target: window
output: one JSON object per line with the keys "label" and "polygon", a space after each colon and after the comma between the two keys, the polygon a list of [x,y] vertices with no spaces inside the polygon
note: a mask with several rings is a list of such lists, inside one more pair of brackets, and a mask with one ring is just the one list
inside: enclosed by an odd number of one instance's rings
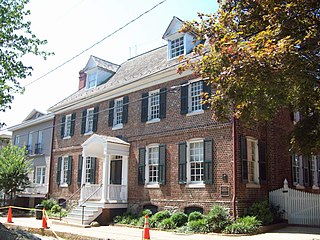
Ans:
{"label": "window", "polygon": [[296,185],[300,183],[300,159],[298,155],[294,155],[292,158],[292,166],[293,180],[293,184]]}
{"label": "window", "polygon": [[188,187],[202,187],[206,184],[212,184],[213,180],[213,172],[212,168],[213,160],[213,144],[212,140],[208,139],[192,139],[187,142],[179,143],[178,148],[178,180],[179,184],[189,184]]}
{"label": "window", "polygon": [[44,166],[40,166],[42,167],[36,167],[35,172],[36,170],[35,175],[35,183],[38,184],[45,184],[45,175],[46,167]]}
{"label": "window", "polygon": [[97,83],[97,71],[93,71],[88,73],[87,74],[87,88],[89,89],[95,87]]}
{"label": "window", "polygon": [[259,141],[253,137],[245,136],[240,136],[240,156],[242,163],[242,181],[245,183],[249,183],[248,187],[252,187],[257,186],[262,183],[266,183],[267,179],[267,174],[266,151],[266,145],[264,141]]}
{"label": "window", "polygon": [[28,145],[26,146],[28,153],[28,154],[32,154],[32,133],[29,133],[28,136]]}
{"label": "window", "polygon": [[182,37],[179,37],[170,41],[169,52],[170,50],[169,55],[170,55],[169,58],[174,58],[184,54],[185,51],[184,36],[180,36]]}
{"label": "window", "polygon": [[94,107],[96,108],[92,108],[84,110],[83,109],[82,115],[81,134],[86,134],[84,133],[90,134],[97,131],[98,117],[99,107]]}
{"label": "window", "polygon": [[75,113],[73,113],[62,117],[61,122],[61,138],[69,138],[73,136],[74,135],[75,121]]}
{"label": "window", "polygon": [[16,135],[14,139],[14,143],[15,145],[19,145],[20,143],[20,136],[18,135]]}
{"label": "window", "polygon": [[128,96],[125,96],[125,97],[114,100],[111,100],[109,103],[109,110],[108,125],[109,127],[113,127],[113,130],[118,129],[123,127],[123,124],[127,123],[128,119]]}
{"label": "window", "polygon": [[197,80],[198,81],[192,81],[186,82],[181,84],[181,93],[180,112],[181,114],[194,113],[201,113],[204,111],[203,110],[207,109],[209,105],[208,104],[204,105],[202,103],[202,93],[206,93],[210,94],[211,92],[211,87],[206,82]]}
{"label": "window", "polygon": [[71,135],[71,114],[70,114],[66,116],[65,122],[65,126],[64,137],[67,137]]}
{"label": "window", "polygon": [[139,154],[138,177],[138,183],[141,185],[154,186],[158,186],[158,184],[165,184],[166,172],[166,145],[162,144],[152,144],[144,148],[139,148]]}
{"label": "window", "polygon": [[41,154],[42,152],[42,139],[43,133],[40,129],[38,132],[38,140],[36,144],[35,145],[35,154]]}
{"label": "window", "polygon": [[114,126],[118,125],[122,123],[123,111],[123,100],[122,98],[120,99],[115,100],[114,118],[114,121],[113,126]]}
{"label": "window", "polygon": [[86,167],[85,172],[86,170],[85,177],[85,183],[90,183],[94,184],[95,182],[95,170],[96,162],[96,158],[92,157],[86,157]]}
{"label": "window", "polygon": [[156,90],[151,92],[145,93],[142,94],[142,98],[141,103],[142,101],[141,114],[141,121],[144,122],[154,122],[166,117],[166,92],[167,92],[166,88],[162,88],[164,89]]}
{"label": "window", "polygon": [[312,187],[315,189],[319,189],[320,179],[320,155],[316,156],[314,155],[310,157],[306,157],[301,155],[295,154],[292,157],[292,165],[293,183],[297,188]]}
{"label": "window", "polygon": [[72,156],[64,156],[58,158],[56,181],[57,179],[57,184],[63,186],[61,187],[67,186],[71,184],[72,165]]}

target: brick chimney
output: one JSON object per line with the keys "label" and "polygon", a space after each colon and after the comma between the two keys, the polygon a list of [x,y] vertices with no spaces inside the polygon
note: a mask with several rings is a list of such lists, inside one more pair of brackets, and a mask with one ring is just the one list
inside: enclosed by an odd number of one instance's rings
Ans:
{"label": "brick chimney", "polygon": [[77,90],[80,90],[86,87],[86,79],[87,75],[82,69],[79,73],[79,89]]}

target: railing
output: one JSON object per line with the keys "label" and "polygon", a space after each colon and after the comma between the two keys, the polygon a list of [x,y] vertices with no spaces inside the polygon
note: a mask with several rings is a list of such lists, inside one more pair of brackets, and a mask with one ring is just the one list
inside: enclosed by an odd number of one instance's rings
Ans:
{"label": "railing", "polygon": [[112,184],[108,185],[108,200],[125,201],[127,201],[127,186],[125,185],[117,185]]}
{"label": "railing", "polygon": [[34,153],[37,154],[42,154],[42,148],[41,143],[36,143],[35,145],[35,149]]}
{"label": "railing", "polygon": [[69,202],[80,190],[81,192],[81,189],[86,185],[82,185],[78,190],[77,188],[77,191],[72,194],[68,199],[58,205],[61,207],[60,210],[60,218],[59,216],[61,222],[61,214],[62,208],[65,204],[66,207],[67,202]]}
{"label": "railing", "polygon": [[80,204],[80,207],[82,207],[81,223],[83,226],[84,217],[85,207],[87,207],[83,204],[86,203],[90,198],[94,198],[92,197],[96,195],[94,194],[96,194],[100,191],[101,193],[102,184],[100,185],[95,185],[98,186],[84,201]]}
{"label": "railing", "polygon": [[84,185],[83,190],[82,188],[83,199],[87,199],[90,195],[90,199],[93,200],[100,200],[102,196],[102,189],[100,184],[91,184],[89,185]]}

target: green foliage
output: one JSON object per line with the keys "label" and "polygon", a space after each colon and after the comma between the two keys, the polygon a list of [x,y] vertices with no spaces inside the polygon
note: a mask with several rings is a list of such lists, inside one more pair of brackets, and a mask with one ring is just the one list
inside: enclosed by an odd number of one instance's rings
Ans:
{"label": "green foliage", "polygon": [[30,182],[28,176],[31,170],[31,161],[27,157],[27,153],[25,148],[20,148],[16,146],[10,144],[0,150],[0,188],[9,198],[11,203],[16,196],[16,193],[20,192],[30,185]]}
{"label": "green foliage", "polygon": [[251,216],[255,216],[257,220],[261,221],[262,224],[265,225],[271,224],[273,221],[273,215],[269,206],[269,204],[267,200],[262,201],[258,202],[257,202],[253,204],[252,205],[248,210],[248,215]]}
{"label": "green foliage", "polygon": [[144,218],[147,214],[150,218],[153,214],[152,211],[149,209],[145,209],[141,212],[140,216],[144,216]]}
{"label": "green foliage", "polygon": [[184,225],[188,220],[188,216],[185,213],[181,212],[175,212],[171,217],[170,219],[172,220],[175,225],[175,226],[180,227]]}
{"label": "green foliage", "polygon": [[156,213],[152,216],[153,220],[160,223],[161,222],[165,219],[167,219],[171,217],[171,215],[169,211],[167,210],[162,210],[164,211],[160,211]]}
{"label": "green foliage", "polygon": [[54,213],[59,213],[62,209],[62,207],[57,204],[55,205],[51,208],[51,212]]}
{"label": "green foliage", "polygon": [[21,60],[24,55],[32,54],[41,56],[45,59],[50,54],[39,50],[39,46],[46,44],[47,42],[38,39],[31,31],[31,22],[25,20],[30,14],[30,10],[25,10],[25,6],[30,0],[3,0],[0,2],[1,20],[0,22],[1,28],[0,32],[1,36],[1,43],[0,60],[1,66],[0,79],[0,111],[4,111],[9,107],[13,100],[13,94],[18,93],[23,93],[24,89],[20,86],[19,79],[25,79],[26,77],[31,75],[32,67],[30,66],[26,66]]}
{"label": "green foliage", "polygon": [[207,224],[205,220],[206,219],[199,219],[197,220],[193,220],[188,222],[187,225],[187,230],[188,232],[201,233],[205,233],[209,231],[208,228]]}
{"label": "green foliage", "polygon": [[231,223],[231,220],[229,212],[225,207],[214,205],[207,216],[205,218],[207,224],[210,232],[221,232],[225,227]]}
{"label": "green foliage", "polygon": [[56,205],[58,205],[56,200],[54,199],[45,199],[41,201],[41,203],[44,207],[46,210],[50,210]]}
{"label": "green foliage", "polygon": [[203,219],[203,214],[197,211],[193,211],[195,212],[191,212],[188,217],[188,222],[195,221]]}
{"label": "green foliage", "polygon": [[160,222],[159,227],[162,229],[172,229],[176,228],[176,226],[172,219],[170,218],[166,218],[164,219]]}
{"label": "green foliage", "polygon": [[225,233],[234,234],[249,234],[256,233],[261,225],[261,222],[258,220],[253,216],[245,216],[247,217],[239,218],[230,225],[225,228],[223,232]]}
{"label": "green foliage", "polygon": [[[211,15],[199,14],[199,21],[186,22],[182,30],[196,33],[200,41],[207,43],[198,45],[194,50],[194,54],[186,57],[184,63],[177,69],[180,73],[186,70],[192,70],[196,76],[208,80],[215,90],[215,94],[207,97],[204,103],[209,103],[213,110],[213,114],[220,120],[229,120],[231,116],[242,119],[246,123],[271,121],[283,108],[301,112],[304,118],[296,127],[291,137],[294,151],[310,154],[320,152],[320,69],[319,65],[320,59],[319,49],[320,33],[320,24],[319,17],[320,1],[313,0],[289,1],[282,0],[276,1],[261,0],[257,1],[232,0],[230,1],[219,1],[219,9],[216,13]],[[194,55],[200,56],[195,58]]]}
{"label": "green foliage", "polygon": [[278,223],[282,221],[283,221],[283,215],[285,211],[284,210],[280,210],[280,206],[278,205],[276,206],[272,204],[270,204],[270,210],[273,216],[273,223]]}

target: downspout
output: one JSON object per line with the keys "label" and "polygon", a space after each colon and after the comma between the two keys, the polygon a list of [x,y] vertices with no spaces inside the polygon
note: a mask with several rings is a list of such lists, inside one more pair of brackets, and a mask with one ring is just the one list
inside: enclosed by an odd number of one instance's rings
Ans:
{"label": "downspout", "polygon": [[237,216],[236,211],[236,184],[237,186],[236,179],[237,181],[236,174],[236,158],[237,160],[236,153],[237,153],[236,148],[237,139],[236,136],[236,120],[234,116],[232,118],[232,130],[233,148],[233,190],[232,205],[233,215],[233,219],[236,219]]}
{"label": "downspout", "polygon": [[52,172],[53,160],[53,153],[54,133],[56,117],[55,115],[53,119],[52,133],[52,137],[50,151],[51,152],[50,155],[49,172],[49,176],[48,180],[49,180],[48,184],[48,188],[47,199],[51,198],[50,197],[51,189],[51,184],[55,181],[51,181]]}

